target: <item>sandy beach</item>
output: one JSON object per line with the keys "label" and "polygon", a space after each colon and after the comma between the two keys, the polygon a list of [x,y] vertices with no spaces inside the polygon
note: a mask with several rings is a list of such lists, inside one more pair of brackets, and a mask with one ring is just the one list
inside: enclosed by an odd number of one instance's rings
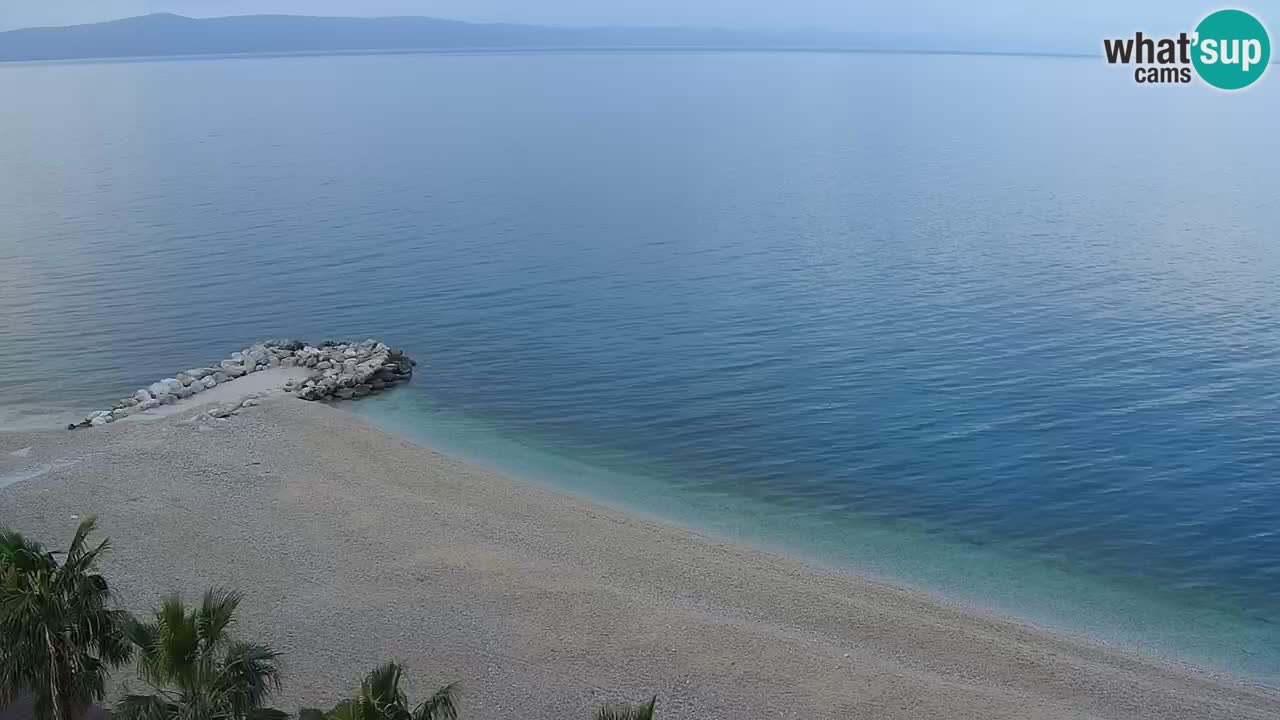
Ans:
{"label": "sandy beach", "polygon": [[234,587],[246,593],[239,632],[286,652],[285,689],[274,704],[283,709],[332,706],[375,663],[394,658],[408,664],[412,696],[447,682],[461,683],[463,718],[585,718],[599,702],[659,695],[659,716],[665,720],[733,718],[948,718],[1072,718],[1246,719],[1280,717],[1280,693],[1054,634],[898,589],[648,521],[474,467],[405,441],[336,408],[275,396],[230,418],[192,423],[185,411],[147,423],[118,423],[101,428],[0,434],[0,521],[55,546],[64,544],[80,516],[93,513],[114,544],[104,569],[130,610],[145,611],[174,590],[193,598],[210,584]]}

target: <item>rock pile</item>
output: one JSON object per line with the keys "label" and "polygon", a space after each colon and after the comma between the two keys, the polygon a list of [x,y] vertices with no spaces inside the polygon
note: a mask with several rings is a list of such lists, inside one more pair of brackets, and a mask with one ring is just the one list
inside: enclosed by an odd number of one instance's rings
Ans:
{"label": "rock pile", "polygon": [[276,340],[259,343],[231,355],[216,366],[193,368],[152,384],[115,403],[113,409],[91,413],[81,423],[68,425],[69,429],[104,425],[140,412],[170,404],[252,373],[279,367],[305,368],[311,371],[306,379],[301,381],[290,380],[283,389],[305,400],[348,399],[364,397],[410,379],[416,362],[401,351],[369,338],[361,343],[327,341],[315,346],[292,340]]}
{"label": "rock pile", "polygon": [[365,396],[410,379],[416,362],[398,350],[390,348],[380,342],[368,340],[358,344],[327,343],[317,347],[305,346],[294,351],[293,359],[298,366],[316,369],[311,377],[299,383],[286,385],[287,390],[306,400],[322,400],[330,398],[347,399]]}

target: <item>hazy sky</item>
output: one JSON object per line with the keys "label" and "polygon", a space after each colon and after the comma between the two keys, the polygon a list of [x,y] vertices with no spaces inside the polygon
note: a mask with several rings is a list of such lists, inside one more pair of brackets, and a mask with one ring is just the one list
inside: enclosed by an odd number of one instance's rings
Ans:
{"label": "hazy sky", "polygon": [[[1145,29],[1166,32],[1192,28],[1199,18],[1222,5],[1204,0],[1072,0],[1052,2],[1037,0],[441,0],[0,0],[0,29],[37,25],[82,23],[162,11],[195,16],[212,16],[261,12],[321,15],[424,15],[469,20],[568,25],[704,25],[743,28],[778,27],[897,32],[1019,33],[1034,37],[1073,39]],[[1253,0],[1258,11],[1275,0]]]}

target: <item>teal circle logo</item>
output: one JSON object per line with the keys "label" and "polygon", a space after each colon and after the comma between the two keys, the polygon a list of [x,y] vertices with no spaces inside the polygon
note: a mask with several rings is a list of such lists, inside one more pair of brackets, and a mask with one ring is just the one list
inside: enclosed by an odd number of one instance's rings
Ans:
{"label": "teal circle logo", "polygon": [[1270,61],[1270,41],[1265,27],[1253,15],[1240,10],[1228,9],[1215,12],[1204,18],[1197,27],[1193,63],[1198,75],[1209,84],[1222,90],[1238,90],[1253,84],[1263,75]]}

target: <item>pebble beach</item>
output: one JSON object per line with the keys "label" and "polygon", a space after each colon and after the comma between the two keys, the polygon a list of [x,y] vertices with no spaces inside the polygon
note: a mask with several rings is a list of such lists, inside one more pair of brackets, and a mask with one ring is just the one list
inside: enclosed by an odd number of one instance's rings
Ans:
{"label": "pebble beach", "polygon": [[117,422],[81,431],[0,432],[0,521],[53,546],[61,545],[82,516],[95,513],[114,546],[103,567],[125,606],[143,613],[173,591],[193,597],[213,585],[244,591],[239,632],[285,652],[284,689],[274,704],[284,710],[333,706],[373,664],[394,658],[409,665],[410,697],[451,681],[460,683],[463,718],[580,718],[604,700],[659,698],[659,716],[670,720],[730,718],[1112,718],[1272,718],[1280,714],[1280,692],[1006,620],[993,614],[645,520],[461,462],[368,424],[338,408],[276,392],[222,417],[188,406],[145,422]]}

